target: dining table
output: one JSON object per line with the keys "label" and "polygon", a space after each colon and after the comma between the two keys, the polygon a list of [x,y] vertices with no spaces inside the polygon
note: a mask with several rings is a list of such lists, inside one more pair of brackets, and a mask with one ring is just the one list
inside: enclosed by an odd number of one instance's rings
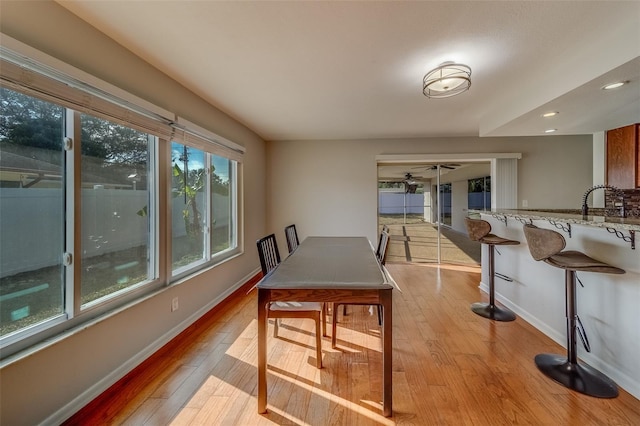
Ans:
{"label": "dining table", "polygon": [[267,325],[269,304],[276,301],[327,302],[380,305],[382,309],[382,414],[386,417],[392,416],[392,306],[393,281],[378,260],[367,237],[319,236],[310,236],[303,240],[299,247],[269,273],[261,279],[257,285],[258,295],[258,413],[267,413]]}

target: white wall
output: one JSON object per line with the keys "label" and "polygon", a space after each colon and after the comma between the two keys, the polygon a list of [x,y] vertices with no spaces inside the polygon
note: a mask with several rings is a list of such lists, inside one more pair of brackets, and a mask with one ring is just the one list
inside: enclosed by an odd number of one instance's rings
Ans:
{"label": "white wall", "polygon": [[518,162],[518,197],[527,199],[530,208],[579,208],[582,194],[592,183],[592,136],[543,136],[520,138],[481,138],[477,137],[459,138],[435,138],[392,140],[280,141],[268,142],[268,162],[269,176],[267,184],[268,203],[268,228],[284,241],[283,228],[290,223],[297,223],[300,238],[312,235],[364,235],[374,242],[377,231],[377,176],[376,155],[389,154],[424,154],[521,152],[523,157]]}
{"label": "white wall", "polygon": [[[0,26],[3,33],[185,118],[245,147],[242,182],[244,197],[243,245],[245,253],[212,269],[203,271],[192,279],[170,287],[150,298],[77,330],[72,330],[60,339],[53,339],[27,356],[17,356],[0,364],[0,425],[58,424],[112,384],[145,358],[190,324],[232,290],[242,284],[260,269],[254,242],[265,233],[266,202],[264,177],[266,173],[265,144],[255,133],[207,103],[85,23],[54,2],[41,2],[1,2]],[[179,296],[180,309],[170,313],[171,299]]]}
{"label": "white wall", "polygon": [[467,215],[468,203],[468,183],[467,179],[462,181],[456,181],[452,182],[452,186],[451,215],[452,215],[451,228],[458,232],[467,233],[464,219]]}

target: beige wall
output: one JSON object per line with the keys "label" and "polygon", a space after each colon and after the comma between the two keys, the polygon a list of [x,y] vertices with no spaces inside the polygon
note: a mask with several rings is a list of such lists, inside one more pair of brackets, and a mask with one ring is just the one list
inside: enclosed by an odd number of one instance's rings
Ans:
{"label": "beige wall", "polygon": [[[202,272],[192,279],[174,286],[146,300],[74,332],[60,340],[25,357],[11,362],[3,361],[0,373],[0,425],[33,425],[45,422],[54,424],[71,414],[99,393],[199,316],[210,306],[259,270],[259,263],[254,243],[265,231],[265,144],[256,134],[148,65],[123,48],[53,2],[2,2],[1,6],[0,27],[3,33],[45,53],[177,114],[246,148],[244,160],[244,245],[246,253],[212,269]],[[170,313],[171,299],[179,295],[180,309]]]}
{"label": "beige wall", "polygon": [[582,193],[592,185],[592,136],[545,136],[520,138],[441,138],[385,140],[307,141],[294,142],[273,141],[268,143],[268,228],[280,238],[280,231],[289,223],[297,223],[300,238],[310,235],[364,235],[375,242],[377,224],[377,180],[376,155],[389,154],[516,153],[522,153],[522,159],[518,161],[518,200],[526,199],[530,208],[580,208]]}

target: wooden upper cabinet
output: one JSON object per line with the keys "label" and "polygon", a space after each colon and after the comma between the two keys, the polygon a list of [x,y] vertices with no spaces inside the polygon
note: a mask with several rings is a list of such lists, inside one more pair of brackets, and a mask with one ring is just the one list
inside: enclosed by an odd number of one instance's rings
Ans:
{"label": "wooden upper cabinet", "polygon": [[623,189],[640,188],[640,142],[639,138],[640,124],[636,123],[631,125],[620,128],[607,131],[606,138],[606,144],[607,166],[606,170],[607,178],[607,184]]}

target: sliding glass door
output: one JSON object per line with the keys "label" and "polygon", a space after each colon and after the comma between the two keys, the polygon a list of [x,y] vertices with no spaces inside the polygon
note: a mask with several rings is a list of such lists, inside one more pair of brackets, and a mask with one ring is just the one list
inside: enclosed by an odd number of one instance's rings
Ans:
{"label": "sliding glass door", "polygon": [[[490,208],[490,178],[485,175],[490,173],[490,165],[486,163],[446,163],[438,164],[379,166],[378,179],[378,226],[388,225],[392,236],[388,251],[388,261],[430,263],[478,264],[480,260],[480,246],[468,239],[464,223],[464,218],[469,208],[479,209],[477,198],[480,203],[489,203],[485,208]],[[473,194],[471,189],[479,188],[483,190],[482,194]]]}

